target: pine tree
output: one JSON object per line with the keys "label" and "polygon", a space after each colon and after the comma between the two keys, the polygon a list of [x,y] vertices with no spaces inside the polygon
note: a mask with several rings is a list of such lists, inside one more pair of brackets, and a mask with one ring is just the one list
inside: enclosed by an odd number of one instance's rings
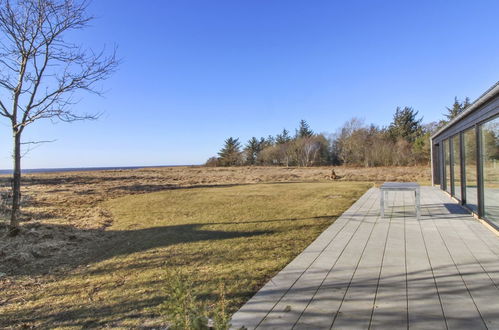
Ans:
{"label": "pine tree", "polygon": [[405,107],[402,109],[398,106],[394,115],[393,120],[388,129],[388,132],[391,138],[396,141],[401,138],[405,140],[410,143],[414,142],[416,138],[422,135],[422,122],[423,118],[416,119],[419,112],[410,107]]}
{"label": "pine tree", "polygon": [[296,133],[297,138],[303,138],[310,137],[314,135],[314,132],[310,129],[309,125],[305,120],[301,120],[299,124],[299,127]]}
{"label": "pine tree", "polygon": [[222,166],[230,166],[239,165],[241,162],[241,150],[240,152],[241,145],[238,138],[229,137],[224,143],[224,147],[218,152],[220,163]]}
{"label": "pine tree", "polygon": [[244,150],[246,157],[246,164],[251,165],[255,165],[259,154],[262,149],[262,146],[261,141],[259,141],[256,137],[252,137],[247,143],[244,149]]}
{"label": "pine tree", "polygon": [[447,113],[444,114],[446,118],[446,122],[448,122],[456,117],[464,111],[470,104],[469,98],[467,96],[463,102],[461,102],[455,97],[453,105],[450,107],[446,107]]}
{"label": "pine tree", "polygon": [[281,133],[276,135],[276,137],[275,141],[277,145],[284,144],[290,142],[292,138],[291,137],[286,129],[283,129],[283,130]]}
{"label": "pine tree", "polygon": [[261,140],[265,142],[262,142],[262,150],[264,147],[273,146],[275,143],[275,138],[271,135],[267,135],[269,136],[265,139],[266,138],[261,138],[263,139]]}

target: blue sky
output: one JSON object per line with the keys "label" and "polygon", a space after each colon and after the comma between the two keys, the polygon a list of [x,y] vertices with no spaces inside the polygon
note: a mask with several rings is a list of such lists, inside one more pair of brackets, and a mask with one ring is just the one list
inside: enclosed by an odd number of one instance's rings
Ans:
{"label": "blue sky", "polygon": [[[226,137],[233,136],[245,141],[251,137],[275,134],[284,128],[293,131],[300,119],[305,119],[316,132],[334,132],[346,121],[354,116],[381,126],[389,124],[396,106],[413,106],[427,122],[440,119],[446,107],[452,103],[454,96],[476,98],[499,79],[499,36],[496,25],[499,1],[276,1],[272,0],[228,1],[151,0],[147,1],[99,0],[93,2],[89,10],[96,18],[88,29],[72,35],[81,44],[95,49],[116,44],[122,63],[117,73],[104,83],[105,98],[86,94],[74,110],[104,112],[99,121],[53,124],[49,121],[35,124],[26,130],[25,140],[57,140],[31,151],[24,159],[24,168],[182,164],[200,164],[217,152]],[[0,156],[0,168],[10,168],[10,133],[6,122],[0,122],[0,139],[4,141]]]}

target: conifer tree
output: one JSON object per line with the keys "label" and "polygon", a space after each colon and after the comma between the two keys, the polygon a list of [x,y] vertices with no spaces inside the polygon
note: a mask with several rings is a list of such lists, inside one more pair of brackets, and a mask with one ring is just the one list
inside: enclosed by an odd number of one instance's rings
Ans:
{"label": "conifer tree", "polygon": [[225,140],[223,147],[218,154],[219,155],[220,165],[225,166],[232,166],[241,164],[241,145],[238,138],[229,137],[229,138]]}
{"label": "conifer tree", "polygon": [[402,109],[398,106],[394,115],[393,120],[388,129],[388,133],[393,140],[403,139],[412,144],[416,138],[422,135],[422,122],[423,118],[417,118],[418,113],[419,112],[410,107],[405,107]]}
{"label": "conifer tree", "polygon": [[453,119],[463,112],[470,104],[469,98],[467,97],[461,102],[455,97],[453,105],[450,107],[446,107],[447,113],[444,114],[447,120],[447,122]]}
{"label": "conifer tree", "polygon": [[289,134],[289,130],[288,132],[286,129],[282,129],[284,130],[279,134],[278,133],[275,140],[276,144],[284,144],[290,142],[292,138],[291,137]]}
{"label": "conifer tree", "polygon": [[256,137],[252,137],[247,143],[244,149],[245,154],[246,158],[246,164],[249,165],[255,165],[259,154],[262,149],[262,146],[261,141],[259,141]]}
{"label": "conifer tree", "polygon": [[264,147],[273,146],[275,143],[275,139],[272,135],[268,135],[268,136],[265,140],[265,138],[260,139],[263,141],[262,144],[262,148]]}
{"label": "conifer tree", "polygon": [[296,134],[297,138],[303,138],[310,137],[314,135],[314,133],[310,128],[309,124],[304,120],[301,120],[299,124],[299,127]]}

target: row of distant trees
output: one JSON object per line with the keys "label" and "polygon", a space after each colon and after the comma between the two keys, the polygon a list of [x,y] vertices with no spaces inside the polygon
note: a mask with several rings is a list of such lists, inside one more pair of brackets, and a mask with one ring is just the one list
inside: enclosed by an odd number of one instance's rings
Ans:
{"label": "row of distant trees", "polygon": [[308,166],[326,164],[331,161],[330,144],[328,140],[324,134],[315,134],[311,129],[306,121],[302,120],[294,135],[290,135],[289,131],[285,129],[280,133],[276,135],[258,139],[253,136],[243,147],[238,138],[231,137],[225,140],[224,146],[220,151],[217,157],[212,157],[207,161],[207,165],[212,166],[262,165],[301,166]]}
{"label": "row of distant trees", "polygon": [[252,166],[256,165],[297,166],[343,165],[372,167],[377,166],[402,166],[426,164],[430,161],[430,137],[434,132],[461,113],[470,103],[467,97],[463,102],[455,98],[453,105],[447,108],[442,121],[423,124],[423,118],[418,116],[418,112],[411,107],[397,108],[393,116],[392,122],[386,127],[380,127],[372,124],[366,125],[362,119],[354,118],[348,121],[335,133],[331,134],[314,132],[305,120],[301,120],[293,135],[286,129],[275,136],[257,138],[253,137],[244,144],[238,138],[230,137],[226,139],[217,157],[212,157],[206,162],[206,166]]}

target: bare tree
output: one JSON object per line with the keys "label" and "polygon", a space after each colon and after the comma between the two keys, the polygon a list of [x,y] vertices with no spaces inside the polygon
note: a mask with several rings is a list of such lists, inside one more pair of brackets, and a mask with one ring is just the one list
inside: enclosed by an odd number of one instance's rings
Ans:
{"label": "bare tree", "polygon": [[93,19],[85,13],[89,2],[74,0],[0,0],[0,115],[7,118],[11,125],[13,142],[13,162],[12,199],[9,234],[13,236],[19,232],[19,216],[21,191],[21,160],[22,134],[27,126],[41,119],[60,120],[66,122],[97,118],[97,114],[78,114],[71,108],[77,101],[77,92],[84,91],[98,94],[102,93],[95,84],[111,76],[118,64],[114,49],[111,54],[106,56],[104,50],[97,53],[83,49],[65,38],[69,32],[82,29]]}

